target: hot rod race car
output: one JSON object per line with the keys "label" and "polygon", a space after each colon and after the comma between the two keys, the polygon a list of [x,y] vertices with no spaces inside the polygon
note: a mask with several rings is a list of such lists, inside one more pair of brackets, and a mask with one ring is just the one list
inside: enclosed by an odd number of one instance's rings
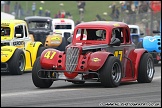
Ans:
{"label": "hot rod race car", "polygon": [[154,31],[152,32],[156,35],[152,36],[146,36],[140,39],[142,40],[137,44],[137,48],[145,48],[151,55],[152,53],[152,55],[154,59],[154,64],[158,64],[158,63],[161,59],[161,35],[160,31]]}
{"label": "hot rod race car", "polygon": [[[153,63],[153,59],[152,55],[148,53],[145,49],[141,48],[142,49],[135,49],[135,44],[131,42],[130,31],[128,25],[122,22],[98,21],[92,21],[90,22],[84,22],[77,25],[74,30],[74,34],[72,38],[72,42],[66,48],[65,52],[57,51],[59,50],[49,48],[43,51],[41,55],[35,62],[32,71],[32,80],[34,85],[39,88],[48,88],[52,85],[54,81],[63,80],[77,84],[82,84],[86,81],[99,81],[105,87],[115,87],[119,86],[121,82],[133,81],[137,81],[140,83],[149,83],[152,81],[155,71]],[[75,39],[77,38],[78,31],[81,31],[79,39]],[[83,39],[83,36],[87,36],[87,37]]]}
{"label": "hot rod race car", "polygon": [[33,41],[38,41],[42,42],[45,47],[50,47],[55,48],[62,51],[65,51],[65,46],[67,46],[67,42],[65,38],[63,37],[62,36],[62,35],[54,33],[53,26],[53,21],[52,23],[53,19],[50,17],[34,16],[28,16],[30,17],[25,17],[25,19],[24,19],[26,22],[28,26],[29,32],[32,37]]}
{"label": "hot rod race car", "polygon": [[135,45],[137,45],[139,41],[140,43],[140,41],[142,40],[140,40],[142,35],[144,35],[144,33],[141,33],[140,29],[138,25],[128,25],[130,29],[130,34],[131,38]]}
{"label": "hot rod race car", "polygon": [[32,42],[32,41],[29,35],[27,25],[25,21],[21,20],[1,20],[1,72],[10,72],[10,73],[15,75],[19,75],[23,74],[24,71],[31,71],[33,66],[34,62],[39,55],[40,57],[40,55],[45,48],[42,44],[41,42]]}

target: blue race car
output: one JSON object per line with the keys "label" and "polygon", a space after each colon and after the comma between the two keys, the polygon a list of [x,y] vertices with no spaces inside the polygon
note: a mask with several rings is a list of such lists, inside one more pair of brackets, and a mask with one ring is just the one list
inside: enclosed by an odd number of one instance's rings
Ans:
{"label": "blue race car", "polygon": [[140,37],[145,34],[143,32],[142,34],[138,25],[128,25],[130,29],[131,35],[130,33],[132,41],[135,45],[139,44],[137,43],[140,42]]}
{"label": "blue race car", "polygon": [[142,38],[140,38],[140,42],[137,44],[137,48],[144,48],[150,53],[151,53],[154,59],[154,63],[157,64],[158,64],[158,63],[161,59],[161,35],[160,31],[154,31],[152,32],[156,35],[152,36],[146,36]]}

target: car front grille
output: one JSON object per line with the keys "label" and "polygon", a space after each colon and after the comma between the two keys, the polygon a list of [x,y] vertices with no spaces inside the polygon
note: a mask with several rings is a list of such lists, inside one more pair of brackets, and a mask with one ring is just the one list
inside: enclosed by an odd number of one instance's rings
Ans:
{"label": "car front grille", "polygon": [[79,53],[79,48],[72,47],[68,47],[70,48],[67,48],[66,55],[66,71],[72,71],[73,72],[75,70],[78,63]]}

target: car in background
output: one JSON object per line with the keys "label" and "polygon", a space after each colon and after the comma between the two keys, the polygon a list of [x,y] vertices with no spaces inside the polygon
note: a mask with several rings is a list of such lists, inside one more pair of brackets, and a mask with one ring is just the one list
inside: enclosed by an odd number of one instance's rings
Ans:
{"label": "car in background", "polygon": [[27,25],[25,21],[21,20],[1,20],[1,72],[8,72],[11,74],[16,75],[20,75],[27,71],[31,71],[36,58],[40,56],[42,52],[45,48],[41,42],[33,42],[29,34]]}
{"label": "car in background", "polygon": [[60,33],[62,36],[63,37],[67,40],[69,37],[73,35],[73,33],[75,25],[74,21],[72,19],[62,18],[55,18],[55,20],[54,18],[52,22],[53,26],[52,25],[54,33]]}
{"label": "car in background", "polygon": [[[72,42],[67,46],[65,51],[60,51],[55,49],[49,48],[43,51],[41,55],[34,64],[34,67],[32,71],[32,80],[34,85],[39,88],[48,88],[56,81],[62,80],[74,83],[75,84],[83,84],[87,81],[92,81],[101,82],[102,87],[118,87],[121,82],[137,81],[140,83],[150,83],[153,78],[155,70],[153,63],[153,58],[150,53],[149,53],[143,48],[137,50],[135,44],[131,42],[130,31],[128,25],[122,22],[100,21],[93,21],[89,22],[84,22],[79,24],[75,27],[73,37],[69,37]],[[79,33],[77,32],[82,31]],[[80,34],[80,36],[77,35]]]}
{"label": "car in background", "polygon": [[42,42],[45,47],[50,47],[55,48],[59,50],[64,51],[66,46],[67,46],[66,38],[65,40],[63,36],[62,38],[62,35],[54,33],[53,28],[53,19],[51,17],[35,16],[28,16],[30,17],[25,17],[24,21],[25,20],[27,22],[28,26],[29,32],[33,38],[33,41],[38,41]]}
{"label": "car in background", "polygon": [[142,48],[146,49],[149,53],[151,53],[154,59],[154,64],[158,64],[159,62],[160,60],[161,62],[161,32],[156,30],[153,31],[154,36],[146,36],[140,39],[142,40],[137,44],[137,48]]}
{"label": "car in background", "polygon": [[130,29],[130,34],[131,32],[130,36],[131,34],[131,38],[135,45],[137,45],[137,43],[141,41],[141,36],[145,34],[143,32],[142,34],[138,25],[128,25]]}

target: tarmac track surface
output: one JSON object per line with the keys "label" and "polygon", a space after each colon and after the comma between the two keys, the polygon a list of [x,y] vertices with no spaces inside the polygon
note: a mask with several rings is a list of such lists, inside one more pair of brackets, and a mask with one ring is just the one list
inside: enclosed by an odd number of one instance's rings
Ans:
{"label": "tarmac track surface", "polygon": [[73,84],[69,82],[61,81],[61,80],[54,82],[52,86],[48,89],[39,89],[35,87],[32,81],[31,73],[24,73],[23,75],[15,76],[1,73],[1,107],[85,107],[114,106],[120,107],[133,106],[142,106],[161,107],[161,62],[159,65],[155,66],[155,70],[156,70],[153,81],[150,83],[138,83],[137,81],[133,82],[122,83],[119,87],[115,88],[103,88],[100,84],[100,82],[85,82],[87,83],[81,85],[77,84]]}

